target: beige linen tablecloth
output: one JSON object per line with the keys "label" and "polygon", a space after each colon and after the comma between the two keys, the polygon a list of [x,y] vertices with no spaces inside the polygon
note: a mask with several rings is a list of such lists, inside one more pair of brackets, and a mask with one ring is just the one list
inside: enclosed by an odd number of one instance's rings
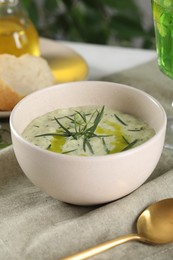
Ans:
{"label": "beige linen tablecloth", "polygon": [[[0,259],[5,260],[57,260],[64,256],[74,253],[113,238],[136,231],[135,226],[137,216],[150,204],[162,199],[173,197],[173,151],[164,149],[158,165],[145,184],[129,195],[123,198],[108,204],[91,207],[85,207],[70,205],[59,201],[50,197],[34,186],[25,176],[19,166],[15,158],[12,146],[0,151]],[[165,108],[168,114],[172,113],[170,105],[173,99],[173,83],[158,71],[156,62],[154,61],[118,74],[112,75],[101,80],[120,82],[140,88],[151,94],[159,100]],[[173,244],[153,246],[133,241],[119,246],[92,258],[102,260],[106,259],[127,260],[173,260]]]}

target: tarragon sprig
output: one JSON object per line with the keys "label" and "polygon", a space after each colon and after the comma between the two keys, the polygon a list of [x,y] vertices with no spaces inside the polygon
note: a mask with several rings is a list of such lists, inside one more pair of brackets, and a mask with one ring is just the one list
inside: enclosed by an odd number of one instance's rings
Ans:
{"label": "tarragon sprig", "polygon": [[[59,133],[59,129],[56,133],[46,133],[38,135],[36,135],[36,137],[47,136],[51,136],[55,137],[58,136],[71,137],[76,140],[82,137],[83,139],[83,150],[86,151],[87,146],[90,151],[90,152],[94,154],[94,152],[92,147],[90,143],[90,139],[94,137],[96,137],[101,138],[111,136],[109,135],[98,135],[95,133],[96,129],[100,122],[103,116],[104,112],[104,105],[101,110],[95,110],[94,113],[90,114],[80,113],[82,112],[76,111],[72,116],[68,116],[62,117],[68,119],[74,124],[74,128],[73,131],[69,129],[64,125],[60,122],[60,118],[54,117],[54,119],[59,126],[60,131]],[[81,120],[81,122],[78,121],[76,117],[77,117],[77,114]],[[91,123],[93,119],[94,117],[94,119],[93,123]],[[90,116],[88,120],[87,116]]]}

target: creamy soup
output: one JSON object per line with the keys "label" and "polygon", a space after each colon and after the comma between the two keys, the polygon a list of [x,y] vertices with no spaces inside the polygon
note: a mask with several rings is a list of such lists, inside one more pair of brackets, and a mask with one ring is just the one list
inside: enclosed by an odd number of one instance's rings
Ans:
{"label": "creamy soup", "polygon": [[155,132],[148,124],[138,119],[131,115],[122,113],[103,106],[104,107],[79,107],[64,109],[58,109],[48,113],[33,120],[26,128],[23,133],[23,137],[32,143],[44,149],[58,153],[72,155],[86,156],[103,155],[111,154],[121,152],[135,147],[143,143],[153,136]]}

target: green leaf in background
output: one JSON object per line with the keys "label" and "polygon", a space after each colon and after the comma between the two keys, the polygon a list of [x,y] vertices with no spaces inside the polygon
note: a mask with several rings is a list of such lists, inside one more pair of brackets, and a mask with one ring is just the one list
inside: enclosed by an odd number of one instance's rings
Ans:
{"label": "green leaf in background", "polygon": [[[143,35],[144,33],[144,31],[142,27],[141,28],[141,24],[134,19],[128,17],[120,14],[117,15],[112,17],[110,24],[111,27],[113,28],[112,31],[115,32],[120,39],[130,40],[133,37],[138,37]],[[128,28],[133,28],[133,30],[132,30]]]}
{"label": "green leaf in background", "polygon": [[8,124],[5,128],[3,128],[1,122],[0,124],[0,150],[10,145],[11,145],[11,137],[9,128]]}
{"label": "green leaf in background", "polygon": [[9,146],[11,144],[4,143],[0,143],[0,150]]}
{"label": "green leaf in background", "polygon": [[39,24],[39,11],[38,7],[36,3],[38,1],[30,0],[23,0],[20,2],[24,5],[23,6],[27,12],[29,16],[33,22],[36,26]]}
{"label": "green leaf in background", "polygon": [[140,38],[142,48],[154,48],[154,30],[144,28],[142,19],[143,15],[136,4],[134,0],[123,1],[117,0],[41,0],[21,0],[27,11],[31,19],[35,25],[40,35],[40,36],[58,40],[80,41],[81,42],[103,44],[108,44],[125,46],[134,47],[134,41],[136,38]]}
{"label": "green leaf in background", "polygon": [[[71,16],[73,23],[73,30],[75,29],[81,41],[87,42],[94,43],[106,44],[108,40],[109,34],[109,32],[106,19],[103,15],[103,14],[99,12],[95,13],[95,12],[92,8],[88,7],[82,8],[78,5],[76,5],[71,11]],[[69,41],[70,39],[75,40],[75,38],[70,34],[71,37],[68,37]]]}

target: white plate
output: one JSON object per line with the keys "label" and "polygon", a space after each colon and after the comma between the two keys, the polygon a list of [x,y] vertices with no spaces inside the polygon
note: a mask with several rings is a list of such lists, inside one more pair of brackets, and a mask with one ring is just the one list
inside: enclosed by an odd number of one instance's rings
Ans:
{"label": "white plate", "polygon": [[40,41],[41,56],[45,58],[48,62],[56,81],[55,83],[63,83],[67,82],[76,81],[86,80],[88,76],[88,65],[83,57],[77,52],[63,43],[62,42],[41,38]]}
{"label": "white plate", "polygon": [[5,118],[10,116],[11,111],[0,111],[0,118]]}

